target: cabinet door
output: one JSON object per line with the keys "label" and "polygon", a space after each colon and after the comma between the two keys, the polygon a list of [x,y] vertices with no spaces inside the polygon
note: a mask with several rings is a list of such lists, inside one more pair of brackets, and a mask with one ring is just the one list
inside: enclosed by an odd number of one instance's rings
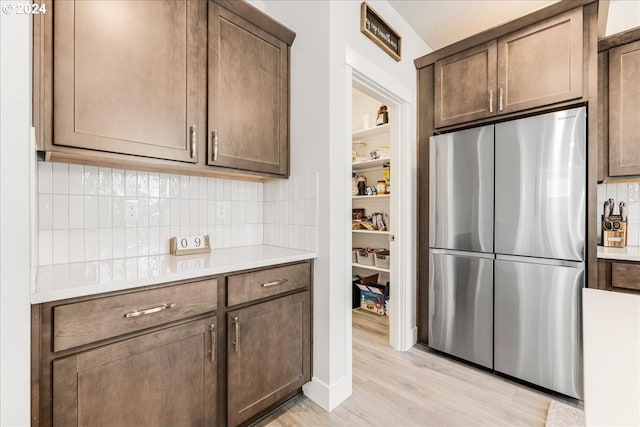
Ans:
{"label": "cabinet door", "polygon": [[119,342],[53,361],[53,426],[211,426],[216,424],[216,387],[215,318],[203,319]]}
{"label": "cabinet door", "polygon": [[200,134],[204,135],[206,112],[206,53],[202,46],[206,45],[206,2],[182,0],[168,1],[63,1],[54,3],[53,56],[54,65],[53,80],[53,144],[197,163],[196,143]]}
{"label": "cabinet door", "polygon": [[244,19],[215,3],[209,2],[209,75],[208,121],[209,127],[208,164],[216,166],[282,175],[288,175],[289,166],[288,143],[289,88],[288,67],[288,45]]}
{"label": "cabinet door", "polygon": [[228,346],[227,424],[234,426],[246,421],[293,392],[310,379],[310,349],[309,292],[306,291],[227,313]]}
{"label": "cabinet door", "polygon": [[498,40],[498,108],[500,113],[511,112],[578,98],[582,96],[583,50],[583,8],[577,8],[510,34]]}
{"label": "cabinet door", "polygon": [[496,41],[488,43],[446,58],[435,63],[435,128],[442,127],[456,124],[491,116],[497,111],[496,77],[496,68],[497,64],[496,55]]}
{"label": "cabinet door", "polygon": [[640,117],[638,107],[640,100],[640,41],[632,43],[609,50],[609,176],[640,175],[640,128],[638,122]]}
{"label": "cabinet door", "polygon": [[608,51],[598,53],[598,104],[597,108],[598,120],[598,129],[597,133],[598,147],[598,159],[597,178],[598,182],[602,182],[608,170],[607,160],[608,140],[608,120],[607,118],[609,114],[608,99]]}

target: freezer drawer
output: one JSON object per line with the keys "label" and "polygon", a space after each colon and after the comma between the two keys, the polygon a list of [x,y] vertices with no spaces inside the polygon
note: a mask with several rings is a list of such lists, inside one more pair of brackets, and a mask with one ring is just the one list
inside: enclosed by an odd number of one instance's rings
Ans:
{"label": "freezer drawer", "polygon": [[580,108],[552,113],[496,124],[495,131],[495,253],[503,254],[582,261],[584,256],[586,209],[586,108]]}
{"label": "freezer drawer", "polygon": [[583,399],[581,321],[581,291],[584,280],[584,269],[562,265],[549,265],[526,262],[520,262],[495,259],[495,370],[526,381],[578,399]]}
{"label": "freezer drawer", "polygon": [[478,252],[493,252],[493,200],[494,126],[490,125],[431,137],[430,142],[430,187],[429,191],[430,215],[430,247]]}
{"label": "freezer drawer", "polygon": [[430,347],[492,369],[493,361],[493,255],[479,254],[458,254],[445,251],[430,250],[429,311],[428,342]]}

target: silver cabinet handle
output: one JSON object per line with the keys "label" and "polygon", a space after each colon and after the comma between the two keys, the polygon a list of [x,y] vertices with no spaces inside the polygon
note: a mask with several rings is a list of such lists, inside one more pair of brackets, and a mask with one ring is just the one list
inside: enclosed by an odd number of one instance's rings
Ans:
{"label": "silver cabinet handle", "polygon": [[174,303],[165,303],[161,305],[156,307],[143,310],[135,310],[124,315],[125,318],[129,318],[156,313],[175,307],[177,305]]}
{"label": "silver cabinet handle", "polygon": [[233,342],[234,347],[234,351],[236,354],[239,350],[239,320],[238,316],[234,316],[233,320],[235,331],[235,338]]}
{"label": "silver cabinet handle", "polygon": [[489,107],[490,113],[493,113],[493,90],[489,90]]}
{"label": "silver cabinet handle", "polygon": [[499,111],[502,111],[503,109],[503,89],[501,86],[499,89]]}
{"label": "silver cabinet handle", "polygon": [[264,289],[265,288],[282,284],[288,282],[288,279],[283,279],[279,280],[270,282],[264,283],[261,285]]}
{"label": "silver cabinet handle", "polygon": [[215,362],[215,356],[216,350],[215,352],[216,346],[216,326],[215,324],[211,324],[209,328],[211,340],[210,358],[211,362]]}
{"label": "silver cabinet handle", "polygon": [[190,154],[191,158],[195,158],[197,153],[197,138],[196,125],[192,125],[190,129],[190,145],[191,143],[190,151],[191,149]]}
{"label": "silver cabinet handle", "polygon": [[216,161],[218,156],[218,132],[219,131],[215,130],[212,132],[213,150],[213,161]]}

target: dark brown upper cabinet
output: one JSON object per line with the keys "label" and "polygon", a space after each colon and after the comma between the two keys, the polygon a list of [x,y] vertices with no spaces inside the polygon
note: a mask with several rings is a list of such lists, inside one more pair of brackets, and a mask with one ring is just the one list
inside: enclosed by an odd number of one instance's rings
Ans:
{"label": "dark brown upper cabinet", "polygon": [[498,39],[498,113],[507,113],[552,104],[582,97],[583,83],[582,79],[583,69],[583,8],[577,8],[523,29]]}
{"label": "dark brown upper cabinet", "polygon": [[583,8],[576,8],[517,30],[497,39],[438,60],[434,64],[434,122],[435,128],[450,126],[495,116],[581,98],[583,89]]}
{"label": "dark brown upper cabinet", "polygon": [[495,115],[497,111],[497,87],[496,66],[497,48],[495,40],[485,44],[448,57],[435,63],[435,107],[435,127],[442,127],[483,118]]}
{"label": "dark brown upper cabinet", "polygon": [[216,3],[209,3],[209,70],[208,125],[209,129],[208,164],[220,167],[254,171],[286,176],[289,172],[289,44],[282,40],[250,20],[250,16],[237,9],[231,10]]}
{"label": "dark brown upper cabinet", "polygon": [[45,159],[166,172],[226,176],[243,175],[246,179],[289,176],[289,51],[296,34],[245,1],[210,0],[206,1],[176,0],[169,1],[73,0],[56,2],[45,0],[49,13],[34,17],[34,119],[38,149],[45,152]]}
{"label": "dark brown upper cabinet", "polygon": [[205,130],[206,51],[201,47],[206,45],[206,2],[180,0],[155,2],[133,1],[69,1],[55,2],[53,9],[53,135],[51,143],[55,146],[64,146],[196,163],[198,159],[197,139]]}
{"label": "dark brown upper cabinet", "polygon": [[609,176],[613,177],[633,175],[640,175],[640,128],[638,124],[638,108],[640,104],[640,41],[635,41],[609,50],[609,77],[608,132]]}
{"label": "dark brown upper cabinet", "polygon": [[598,90],[599,96],[598,125],[598,182],[619,178],[640,177],[640,131],[637,127],[638,118],[637,107],[640,102],[640,26],[632,29],[603,38],[598,41]]}

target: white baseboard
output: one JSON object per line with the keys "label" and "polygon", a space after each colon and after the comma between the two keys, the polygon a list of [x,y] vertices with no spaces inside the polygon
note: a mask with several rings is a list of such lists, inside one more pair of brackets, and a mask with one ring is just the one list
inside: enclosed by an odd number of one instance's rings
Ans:
{"label": "white baseboard", "polygon": [[324,409],[329,412],[336,408],[352,394],[351,384],[348,384],[344,376],[331,387],[317,378],[313,377],[311,382],[308,383],[303,386],[303,391],[305,395]]}

